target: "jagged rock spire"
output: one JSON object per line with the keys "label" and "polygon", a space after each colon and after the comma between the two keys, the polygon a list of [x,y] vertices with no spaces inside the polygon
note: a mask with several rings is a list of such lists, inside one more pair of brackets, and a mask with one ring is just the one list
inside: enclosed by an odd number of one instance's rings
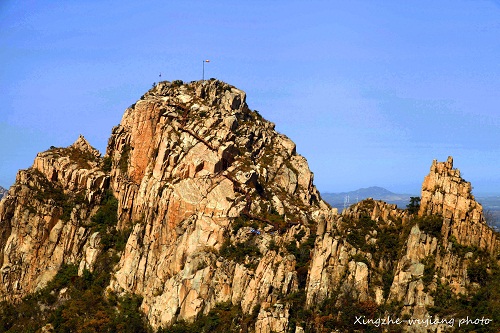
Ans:
{"label": "jagged rock spire", "polygon": [[470,245],[477,246],[491,252],[495,249],[497,240],[493,231],[486,225],[481,204],[476,201],[472,192],[472,188],[471,183],[464,180],[460,174],[460,170],[453,168],[453,157],[449,156],[446,162],[440,162],[434,160],[430,169],[430,173],[425,177],[422,187],[421,198],[421,204],[419,212],[419,216],[440,215],[443,219],[443,234],[445,241],[452,235],[461,245]]}
{"label": "jagged rock spire", "polygon": [[82,152],[86,152],[91,154],[98,158],[101,155],[99,151],[90,145],[90,143],[86,140],[84,136],[80,134],[78,138],[70,147],[76,148],[82,151]]}

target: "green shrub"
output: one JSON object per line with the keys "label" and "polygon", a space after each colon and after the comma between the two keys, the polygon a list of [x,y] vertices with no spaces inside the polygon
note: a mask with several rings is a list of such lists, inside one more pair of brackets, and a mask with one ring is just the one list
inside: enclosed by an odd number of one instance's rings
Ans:
{"label": "green shrub", "polygon": [[443,223],[443,218],[439,216],[433,215],[431,216],[426,216],[415,219],[415,220],[419,227],[421,231],[433,237],[440,238],[441,236],[441,231]]}
{"label": "green shrub", "polygon": [[102,161],[102,170],[106,172],[110,172],[112,168],[112,158],[109,156],[105,156]]}
{"label": "green shrub", "polygon": [[[344,228],[348,230],[347,234],[346,239],[351,245],[365,252],[375,253],[377,249],[376,248],[373,243],[367,243],[366,238],[372,231],[376,230],[377,232],[380,230],[378,225],[376,221],[371,220],[369,216],[365,215],[357,219],[346,218],[344,221]],[[363,211],[363,212],[374,205],[373,200],[365,200],[360,207]],[[368,214],[368,210],[364,213]]]}
{"label": "green shrub", "polygon": [[126,174],[128,167],[129,160],[131,147],[127,144],[125,144],[122,149],[120,159],[118,165],[120,170],[122,174]]}
{"label": "green shrub", "polygon": [[58,151],[64,156],[68,156],[72,162],[76,162],[79,167],[79,168],[86,169],[90,169],[92,165],[88,162],[96,162],[98,161],[97,157],[92,154],[92,153],[87,151],[83,151],[79,149],[71,147],[67,147],[69,148],[63,148]]}
{"label": "green shrub", "polygon": [[[296,267],[303,267],[307,265],[310,259],[310,253],[313,247],[314,244],[313,242],[311,247],[311,242],[302,243],[298,248],[296,244],[296,243],[297,242],[293,241],[286,246],[286,248],[289,253],[294,255],[296,259]],[[308,238],[313,240],[314,243],[314,237],[315,236],[311,236]]]}
{"label": "green shrub", "polygon": [[174,80],[173,82],[172,80],[171,86],[174,87],[178,87],[183,85],[185,83],[181,80]]}
{"label": "green shrub", "polygon": [[467,269],[467,275],[470,281],[470,282],[474,282],[478,283],[483,286],[485,285],[488,279],[487,268],[485,263],[471,263]]}
{"label": "green shrub", "polygon": [[362,254],[360,253],[358,253],[350,257],[350,259],[355,261],[356,262],[361,262],[365,263],[368,267],[370,267],[370,263],[366,257]]}
{"label": "green shrub", "polygon": [[223,244],[220,249],[219,254],[227,259],[232,260],[238,263],[243,264],[248,268],[255,268],[256,266],[254,262],[245,264],[246,259],[248,256],[251,262],[253,259],[257,259],[261,257],[260,249],[250,240],[242,243],[238,242],[235,245],[231,244],[229,237]]}
{"label": "green shrub", "polygon": [[427,308],[431,316],[438,315],[441,317],[452,316],[456,316],[464,314],[464,308],[463,303],[465,299],[457,297],[452,291],[449,285],[440,283],[438,279],[437,289],[430,294],[434,297],[434,306]]}
{"label": "green shrub", "polygon": [[[69,221],[73,210],[78,205],[85,204],[86,202],[82,193],[70,193],[66,194],[58,183],[50,181],[38,170],[32,170],[33,174],[40,186],[31,188],[34,192],[34,198],[41,202],[48,202],[49,200],[53,200],[55,206],[61,208],[59,218],[64,221]],[[36,213],[36,210],[30,208],[30,212]]]}
{"label": "green shrub", "polygon": [[[391,316],[397,316],[397,309],[390,309],[392,312],[387,311],[389,306],[379,306],[373,301],[369,300],[360,302],[355,296],[354,290],[350,288],[343,288],[337,290],[330,295],[330,297],[315,305],[310,317],[303,327],[307,326],[310,332],[329,332],[333,331],[340,332],[380,332],[378,327],[367,325],[362,327],[355,323],[356,316],[363,316],[367,319],[371,319],[383,316],[390,312]],[[388,327],[390,332],[394,332],[395,325]]]}
{"label": "green shrub", "polygon": [[[56,332],[130,332],[146,333],[150,331],[139,308],[142,301],[140,297],[133,295],[127,295],[123,297],[117,297],[112,294],[107,298],[104,294],[104,289],[109,283],[110,271],[113,265],[107,254],[101,254],[93,273],[84,269],[82,276],[77,276],[78,269],[76,265],[63,264],[55,277],[45,288],[24,298],[20,303],[13,305],[5,302],[0,304],[0,332],[35,332],[48,323],[52,324]],[[66,294],[69,299],[59,300],[58,295],[62,288],[67,288]]]}
{"label": "green shrub", "polygon": [[422,278],[422,282],[423,282],[426,288],[429,284],[433,282],[435,273],[435,256],[431,255],[425,257],[422,262],[424,265],[424,270]]}
{"label": "green shrub", "polygon": [[279,247],[276,243],[274,239],[272,239],[269,244],[268,248],[270,251],[274,251],[278,252],[279,251]]}
{"label": "green shrub", "polygon": [[[117,218],[117,201],[113,196],[111,191],[107,191],[103,197],[100,208],[92,218],[89,227],[91,232],[100,231],[104,248],[97,258],[92,272],[85,269],[78,277],[78,266],[73,264],[62,264],[55,277],[42,289],[25,297],[17,304],[0,303],[0,332],[35,332],[48,323],[52,324],[56,332],[147,332],[151,331],[139,309],[142,300],[138,297],[130,294],[120,298],[115,295],[105,296],[104,291],[110,282],[112,268],[117,264],[119,257],[115,253],[121,251],[127,238],[125,230],[120,232],[116,230]],[[66,296],[60,300],[59,292],[66,287]]]}
{"label": "green shrub", "polygon": [[117,213],[118,205],[118,201],[113,195],[112,191],[108,190],[104,195],[101,204],[101,206],[95,215],[91,217],[91,222],[90,226],[91,232],[99,232],[101,236],[101,242],[106,250],[114,246],[120,238],[125,236],[120,234],[125,232],[116,230],[116,226],[118,221]]}
{"label": "green shrub", "polygon": [[396,226],[397,227],[387,227],[379,230],[377,234],[377,249],[374,253],[376,259],[384,257],[391,262],[396,260],[403,245],[405,240],[399,237],[400,232],[400,228]]}
{"label": "green shrub", "polygon": [[362,231],[356,229],[354,230],[353,230],[347,235],[346,240],[353,246],[359,249],[361,249],[365,247],[366,243],[366,239]]}
{"label": "green shrub", "polygon": [[421,198],[419,197],[410,197],[410,201],[408,205],[406,206],[407,210],[410,214],[417,214],[420,208],[420,204]]}
{"label": "green shrub", "polygon": [[311,318],[311,311],[305,308],[304,305],[306,301],[306,294],[304,289],[286,295],[285,301],[290,305],[289,320],[289,332],[295,332],[296,325],[297,326],[305,327]]}
{"label": "green shrub", "polygon": [[295,235],[294,236],[294,237],[299,243],[305,235],[306,233],[304,229],[302,229]]}
{"label": "green shrub", "polygon": [[392,270],[386,270],[382,275],[383,293],[386,300],[390,293],[390,289],[392,285],[394,279],[394,275],[392,272]]}
{"label": "green shrub", "polygon": [[286,247],[287,251],[295,256],[296,262],[296,266],[297,276],[299,284],[299,288],[305,288],[307,280],[307,276],[311,254],[311,250],[313,249],[315,240],[315,235],[312,230],[310,234],[306,241],[303,242],[298,248],[295,241],[290,242]]}
{"label": "green shrub", "polygon": [[466,246],[459,243],[455,236],[450,236],[448,240],[452,245],[451,250],[451,252],[458,255],[459,256],[463,257],[468,253],[472,253],[473,255],[472,259],[483,258],[481,259],[487,258],[490,256],[485,250],[481,249],[476,246],[470,245]]}
{"label": "green shrub", "polygon": [[247,226],[249,221],[247,217],[244,215],[239,215],[234,221],[232,227],[233,225],[233,235],[236,235],[241,228]]}
{"label": "green shrub", "polygon": [[205,315],[201,314],[198,317],[193,323],[188,323],[184,321],[179,321],[167,328],[160,328],[156,333],[194,333],[203,332],[207,333],[212,332],[245,332],[247,333],[253,331],[260,307],[255,307],[251,314],[243,314],[241,307],[233,305],[229,302],[225,303],[219,303]]}

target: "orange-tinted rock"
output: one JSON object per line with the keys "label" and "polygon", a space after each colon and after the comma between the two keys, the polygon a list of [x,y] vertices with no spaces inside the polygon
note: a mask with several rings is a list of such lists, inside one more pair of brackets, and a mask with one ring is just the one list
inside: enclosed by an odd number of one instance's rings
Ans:
{"label": "orange-tinted rock", "polygon": [[419,216],[433,215],[440,215],[444,218],[443,235],[446,242],[450,236],[454,236],[459,243],[465,246],[476,246],[492,254],[498,249],[499,242],[493,230],[487,226],[483,214],[483,208],[475,199],[472,193],[472,188],[471,184],[460,177],[460,171],[453,168],[453,158],[449,156],[446,162],[438,162],[434,160],[431,167],[429,175],[425,177],[422,188],[421,203],[419,212]]}
{"label": "orange-tinted rock", "polygon": [[37,155],[32,167],[18,172],[15,183],[10,190],[11,195],[0,202],[0,299],[16,300],[46,285],[55,275],[63,263],[71,263],[79,265],[81,269],[93,269],[96,257],[101,250],[99,233],[91,234],[85,226],[90,217],[94,213],[109,179],[99,167],[99,152],[90,146],[81,135],[74,144],[67,148],[53,148]]}

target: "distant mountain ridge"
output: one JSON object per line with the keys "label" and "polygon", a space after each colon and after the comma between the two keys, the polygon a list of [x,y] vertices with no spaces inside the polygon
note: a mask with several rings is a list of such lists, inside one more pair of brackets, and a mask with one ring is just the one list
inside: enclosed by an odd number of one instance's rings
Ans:
{"label": "distant mountain ridge", "polygon": [[322,193],[322,199],[329,203],[332,207],[337,208],[341,211],[346,203],[346,207],[368,198],[372,198],[376,200],[381,200],[393,204],[397,204],[399,208],[405,208],[409,201],[411,196],[420,196],[417,194],[400,194],[392,192],[382,187],[376,186],[365,188],[361,188],[353,191],[336,193]]}

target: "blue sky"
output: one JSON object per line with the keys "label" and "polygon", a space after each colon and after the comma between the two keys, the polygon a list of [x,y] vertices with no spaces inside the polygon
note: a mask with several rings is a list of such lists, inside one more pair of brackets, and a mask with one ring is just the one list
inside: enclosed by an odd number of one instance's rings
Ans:
{"label": "blue sky", "polygon": [[375,185],[399,192],[417,193],[433,159],[446,160],[448,155],[454,156],[456,166],[473,185],[477,194],[500,193],[500,1],[246,1],[21,1],[3,0],[0,6],[0,185],[6,187],[13,183],[17,169],[29,167],[37,153],[50,147],[70,145],[81,133],[103,153],[113,125],[118,124],[125,109],[148,90],[161,72],[163,80],[201,80],[202,59],[212,60],[205,68],[205,76],[218,78],[246,91],[249,106],[277,124],[277,129],[296,142],[298,152],[307,158],[321,192],[340,192]]}

